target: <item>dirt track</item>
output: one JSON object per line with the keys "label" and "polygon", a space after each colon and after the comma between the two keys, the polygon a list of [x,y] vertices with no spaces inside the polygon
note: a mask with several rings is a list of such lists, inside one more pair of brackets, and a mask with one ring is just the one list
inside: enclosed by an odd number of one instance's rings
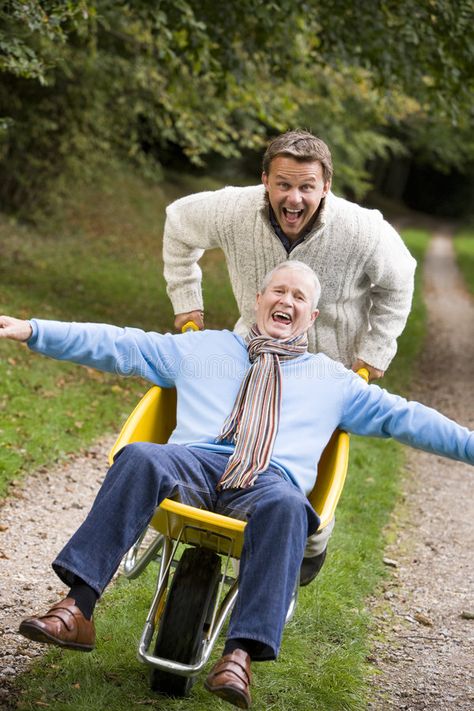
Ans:
{"label": "dirt track", "polygon": [[13,487],[7,502],[0,511],[0,708],[12,708],[9,687],[15,676],[25,670],[30,662],[43,651],[42,646],[30,642],[17,634],[19,621],[25,616],[37,611],[43,611],[63,596],[66,590],[51,570],[51,561],[62,546],[82,521],[91,504],[106,470],[107,453],[112,443],[112,439],[105,439],[84,454],[50,470],[42,469],[34,473],[23,484]]}
{"label": "dirt track", "polygon": [[[398,563],[381,601],[374,601],[378,631],[387,638],[374,644],[373,659],[375,667],[381,674],[375,677],[376,700],[369,708],[379,711],[394,709],[414,711],[471,711],[474,707],[474,620],[469,618],[474,612],[473,558],[474,536],[473,470],[469,466],[411,450],[404,492],[404,502],[395,514],[391,530],[397,534],[396,543],[388,548],[385,555]],[[429,317],[428,336],[411,396],[439,410],[473,430],[474,424],[474,301],[465,290],[454,262],[451,238],[445,232],[437,232],[433,237],[425,266],[425,292]]]}

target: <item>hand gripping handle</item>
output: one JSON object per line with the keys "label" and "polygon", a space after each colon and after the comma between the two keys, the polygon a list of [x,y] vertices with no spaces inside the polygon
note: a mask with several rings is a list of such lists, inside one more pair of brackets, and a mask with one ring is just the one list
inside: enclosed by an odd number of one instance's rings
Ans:
{"label": "hand gripping handle", "polygon": [[200,329],[199,328],[194,321],[190,320],[191,321],[188,321],[182,326],[181,331],[183,333],[191,331],[197,331]]}

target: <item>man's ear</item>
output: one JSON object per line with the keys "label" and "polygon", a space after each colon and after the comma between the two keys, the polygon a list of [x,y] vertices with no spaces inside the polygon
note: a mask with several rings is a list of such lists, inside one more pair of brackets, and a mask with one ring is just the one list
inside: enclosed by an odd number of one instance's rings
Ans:
{"label": "man's ear", "polygon": [[315,309],[311,314],[311,319],[310,326],[312,326],[315,321],[318,317],[320,313],[319,309]]}
{"label": "man's ear", "polygon": [[261,292],[257,292],[254,309],[257,310],[261,297]]}
{"label": "man's ear", "polygon": [[267,191],[268,189],[268,177],[266,173],[264,172],[262,172],[262,177],[261,175],[262,182],[266,189]]}
{"label": "man's ear", "polygon": [[324,184],[323,191],[323,197],[325,197],[330,190],[331,186],[331,179]]}

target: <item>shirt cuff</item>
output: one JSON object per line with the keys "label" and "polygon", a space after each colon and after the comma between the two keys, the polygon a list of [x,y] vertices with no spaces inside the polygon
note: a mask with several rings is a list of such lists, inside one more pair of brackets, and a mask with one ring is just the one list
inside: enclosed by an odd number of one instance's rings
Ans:
{"label": "shirt cuff", "polygon": [[468,463],[474,465],[474,432],[472,432],[469,436],[466,448],[467,455],[467,459]]}
{"label": "shirt cuff", "polygon": [[38,337],[38,325],[36,319],[31,319],[30,318],[29,323],[32,329],[32,333],[30,337],[26,342],[27,345],[30,346],[35,344]]}
{"label": "shirt cuff", "polygon": [[196,310],[203,310],[204,308],[201,289],[199,287],[195,289],[191,288],[185,290],[181,289],[177,292],[173,292],[170,296],[175,314],[187,313]]}

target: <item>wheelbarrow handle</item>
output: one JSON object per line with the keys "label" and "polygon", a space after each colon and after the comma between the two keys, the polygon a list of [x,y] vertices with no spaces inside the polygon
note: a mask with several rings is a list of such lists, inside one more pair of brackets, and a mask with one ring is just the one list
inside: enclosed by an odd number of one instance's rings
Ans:
{"label": "wheelbarrow handle", "polygon": [[357,370],[357,374],[364,379],[364,380],[367,384],[369,381],[369,372],[367,368],[361,368]]}
{"label": "wheelbarrow handle", "polygon": [[197,331],[200,329],[194,321],[190,320],[191,321],[188,321],[182,326],[181,331],[183,333],[191,331]]}

